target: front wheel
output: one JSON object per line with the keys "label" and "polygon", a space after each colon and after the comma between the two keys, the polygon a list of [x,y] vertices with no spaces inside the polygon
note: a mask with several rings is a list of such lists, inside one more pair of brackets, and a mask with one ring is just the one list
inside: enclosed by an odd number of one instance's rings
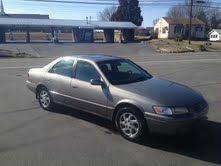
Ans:
{"label": "front wheel", "polygon": [[146,125],[144,118],[140,112],[134,108],[130,107],[126,107],[120,109],[117,114],[116,121],[118,128],[119,131],[123,137],[131,141],[137,141],[141,139],[145,134],[147,128]]}
{"label": "front wheel", "polygon": [[41,107],[46,110],[50,110],[53,106],[53,103],[52,98],[49,92],[46,87],[41,87],[39,91],[38,92],[38,100]]}

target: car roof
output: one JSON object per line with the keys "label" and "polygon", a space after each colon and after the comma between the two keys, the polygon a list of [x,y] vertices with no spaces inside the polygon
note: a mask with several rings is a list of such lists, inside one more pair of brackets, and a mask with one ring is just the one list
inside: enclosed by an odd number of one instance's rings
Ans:
{"label": "car roof", "polygon": [[74,55],[72,56],[66,56],[62,58],[73,58],[80,59],[84,59],[96,62],[110,60],[123,59],[123,58],[107,55]]}

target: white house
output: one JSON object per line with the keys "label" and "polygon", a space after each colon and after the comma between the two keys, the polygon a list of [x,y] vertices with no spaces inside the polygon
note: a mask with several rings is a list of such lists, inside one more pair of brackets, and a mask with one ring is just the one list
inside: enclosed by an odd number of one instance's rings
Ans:
{"label": "white house", "polygon": [[[175,38],[177,34],[182,35],[182,36],[184,39],[188,37],[189,31],[189,19],[187,18],[174,19],[174,18],[163,17],[155,24],[154,29],[154,31],[158,38],[171,38],[169,39]],[[196,18],[193,18],[192,21],[192,26],[191,31],[193,40],[194,39],[203,39],[206,37],[205,34],[205,23],[202,21]]]}
{"label": "white house", "polygon": [[221,41],[221,29],[213,29],[209,34],[209,40],[212,41]]}

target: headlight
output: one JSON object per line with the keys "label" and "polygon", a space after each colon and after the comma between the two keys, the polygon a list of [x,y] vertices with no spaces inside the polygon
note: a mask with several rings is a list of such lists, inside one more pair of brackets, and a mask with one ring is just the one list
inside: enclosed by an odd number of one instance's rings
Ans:
{"label": "headlight", "polygon": [[188,113],[188,109],[184,107],[173,107],[157,106],[152,107],[154,108],[154,110],[157,114],[164,115],[171,115],[175,114],[176,115]]}
{"label": "headlight", "polygon": [[153,107],[154,109],[157,114],[166,115],[172,115],[172,109],[168,107],[155,106]]}

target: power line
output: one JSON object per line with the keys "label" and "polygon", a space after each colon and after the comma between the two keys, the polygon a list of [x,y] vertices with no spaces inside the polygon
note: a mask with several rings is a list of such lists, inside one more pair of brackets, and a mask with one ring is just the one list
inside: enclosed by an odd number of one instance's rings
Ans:
{"label": "power line", "polygon": [[97,3],[99,2],[90,2],[76,1],[70,1],[56,0],[22,0],[25,1],[32,2],[30,1],[39,2],[43,2],[58,3],[65,3],[72,4],[70,3],[79,4],[84,4],[99,5],[118,5],[118,3],[113,3],[101,2]]}
{"label": "power line", "polygon": [[[100,0],[86,1],[88,2],[82,1],[74,1],[56,0],[24,0],[22,1],[33,2],[39,2],[56,3],[73,4],[93,5],[109,5],[116,6],[120,4],[116,1],[117,2],[110,1],[106,2],[106,0]],[[165,2],[153,1],[144,1],[144,0],[139,3],[140,7],[164,7],[177,6],[179,4],[183,6],[190,6],[190,5],[185,3],[183,0],[176,0],[176,3],[175,1],[171,0],[163,1]],[[204,5],[200,4],[200,5],[193,4],[193,6],[198,6],[208,8],[221,8],[221,3],[215,2],[211,4],[213,5]],[[180,1],[184,2],[183,4],[177,3],[178,2],[182,2]]]}
{"label": "power line", "polygon": [[[98,4],[96,5],[103,4],[118,4],[118,1],[116,0],[115,1],[113,0],[112,1],[106,0],[99,0],[85,1],[87,2],[83,1],[76,1],[72,0],[74,1],[57,0],[22,0],[24,1],[28,1],[43,2],[47,2],[64,3],[74,3],[91,4]],[[181,2],[185,3],[187,1],[181,0],[177,0],[175,1],[171,0],[159,1],[154,0],[150,1],[141,0],[140,3],[140,4],[144,5],[145,4],[179,4],[177,3]],[[221,4],[221,3],[217,2],[212,2],[212,4]]]}

